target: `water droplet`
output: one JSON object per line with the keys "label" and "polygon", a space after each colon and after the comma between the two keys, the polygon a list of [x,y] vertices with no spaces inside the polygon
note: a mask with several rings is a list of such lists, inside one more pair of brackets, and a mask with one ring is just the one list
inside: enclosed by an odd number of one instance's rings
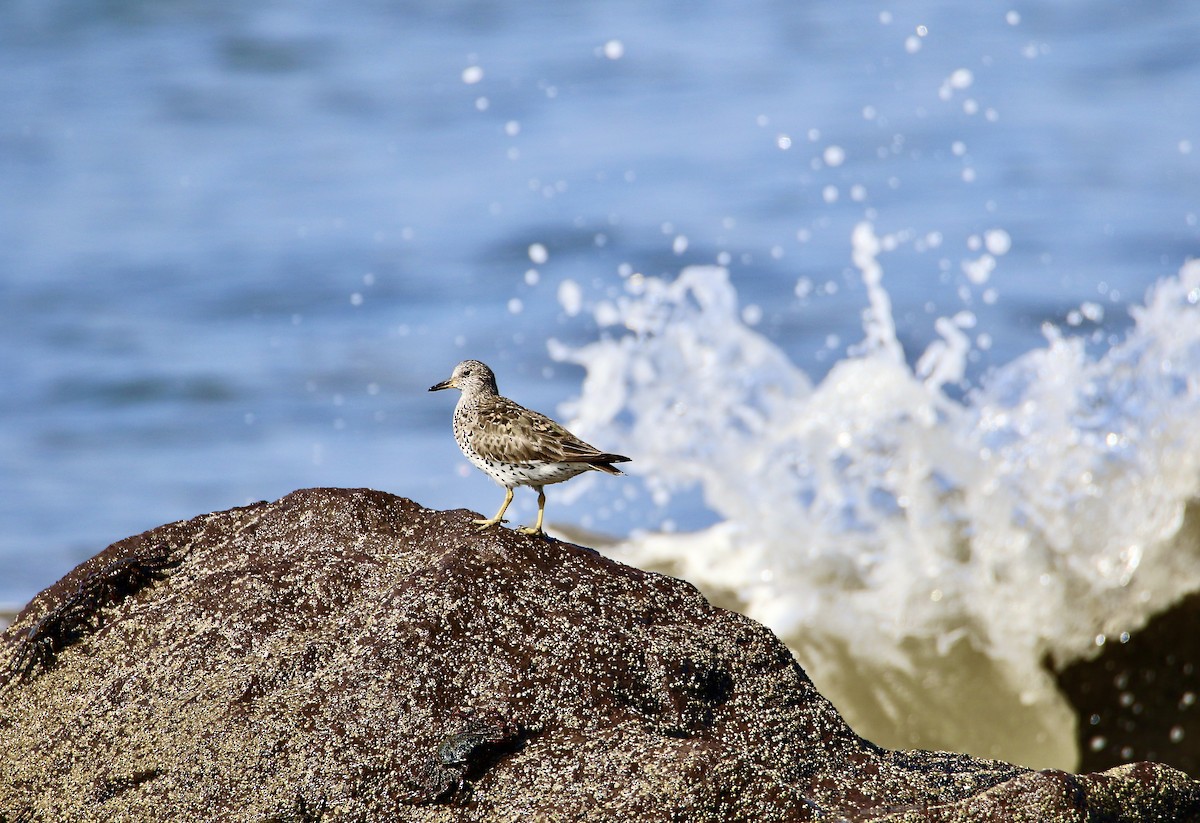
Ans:
{"label": "water droplet", "polygon": [[606,42],[603,47],[603,52],[605,57],[611,60],[617,60],[624,56],[624,47],[622,41],[613,39]]}

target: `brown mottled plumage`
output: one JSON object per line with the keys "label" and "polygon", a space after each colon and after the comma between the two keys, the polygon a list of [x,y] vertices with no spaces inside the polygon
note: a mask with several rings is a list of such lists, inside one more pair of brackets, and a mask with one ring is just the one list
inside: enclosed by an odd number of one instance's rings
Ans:
{"label": "brown mottled plumage", "polygon": [[429,391],[456,388],[462,391],[453,416],[453,430],[456,441],[469,461],[507,489],[505,499],[495,517],[474,522],[485,528],[504,522],[502,518],[513,497],[513,488],[522,485],[532,486],[538,493],[538,514],[535,526],[518,529],[529,534],[541,535],[545,502],[543,486],[564,481],[588,470],[597,470],[616,475],[623,474],[612,463],[627,462],[630,458],[601,451],[579,439],[549,417],[523,407],[499,394],[494,375],[490,368],[480,361],[466,360],[457,365],[450,379],[431,387]]}

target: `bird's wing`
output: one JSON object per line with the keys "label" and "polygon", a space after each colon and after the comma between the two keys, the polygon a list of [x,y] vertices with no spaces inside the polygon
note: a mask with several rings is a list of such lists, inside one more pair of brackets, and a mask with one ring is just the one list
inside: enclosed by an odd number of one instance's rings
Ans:
{"label": "bird's wing", "polygon": [[473,439],[473,444],[477,450],[484,451],[513,462],[576,462],[594,464],[629,461],[627,457],[604,453],[575,436],[557,422],[542,414],[525,408],[502,397],[480,413],[482,425]]}

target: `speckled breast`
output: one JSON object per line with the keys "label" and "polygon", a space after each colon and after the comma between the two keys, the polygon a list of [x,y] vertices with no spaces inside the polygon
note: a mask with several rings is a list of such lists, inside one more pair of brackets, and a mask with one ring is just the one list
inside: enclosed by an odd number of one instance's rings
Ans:
{"label": "speckled breast", "polygon": [[534,461],[526,463],[511,463],[486,458],[481,456],[467,445],[463,445],[463,452],[471,463],[486,473],[499,483],[509,488],[522,485],[539,486],[562,482],[588,470],[588,464]]}

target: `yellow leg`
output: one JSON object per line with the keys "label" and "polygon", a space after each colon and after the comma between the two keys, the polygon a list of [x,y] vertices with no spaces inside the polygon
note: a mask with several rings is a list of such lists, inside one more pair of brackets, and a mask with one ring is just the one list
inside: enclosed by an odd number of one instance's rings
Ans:
{"label": "yellow leg", "polygon": [[479,531],[507,521],[503,520],[503,516],[507,508],[512,501],[514,493],[512,488],[506,488],[506,493],[505,498],[497,514],[492,519],[479,519],[471,521],[479,527]]}
{"label": "yellow leg", "polygon": [[537,536],[545,536],[542,529],[545,503],[546,498],[542,487],[537,487],[538,497],[538,511],[536,523],[533,527],[523,526],[516,530],[522,533]]}

